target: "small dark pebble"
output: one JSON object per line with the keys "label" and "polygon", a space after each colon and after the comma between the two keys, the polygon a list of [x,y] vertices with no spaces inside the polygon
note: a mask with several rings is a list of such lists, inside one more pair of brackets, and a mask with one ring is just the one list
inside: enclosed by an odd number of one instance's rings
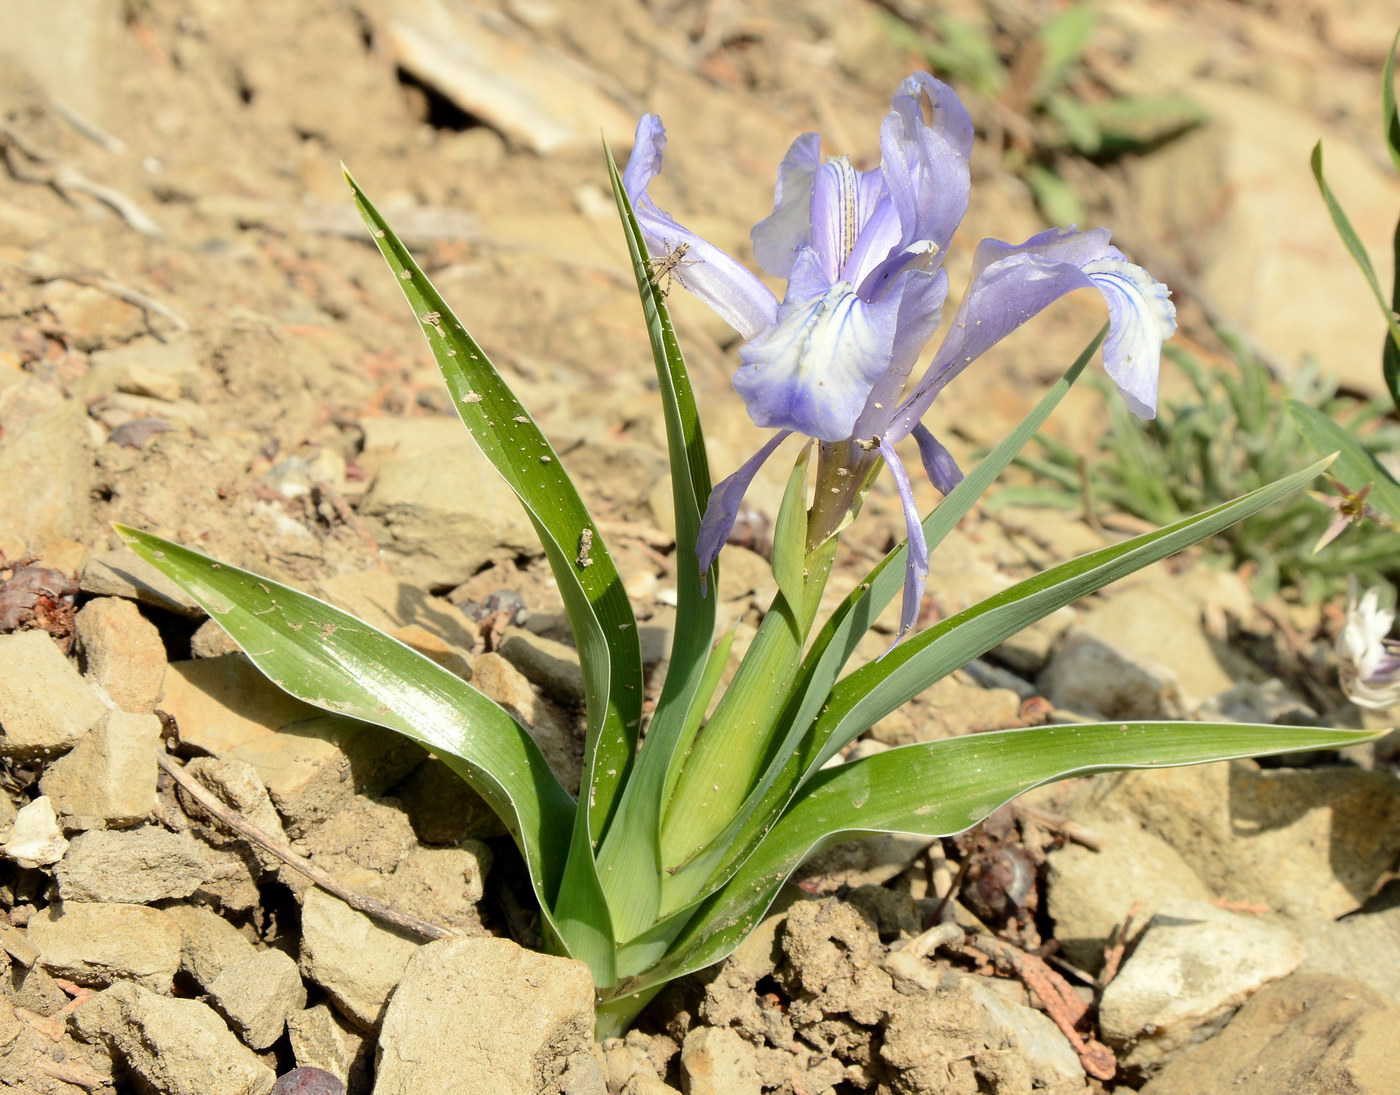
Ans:
{"label": "small dark pebble", "polygon": [[345,1087],[341,1080],[328,1071],[313,1067],[299,1067],[281,1076],[272,1089],[269,1095],[345,1095]]}
{"label": "small dark pebble", "polygon": [[482,622],[501,612],[509,612],[508,624],[522,625],[529,619],[530,613],[523,598],[520,594],[508,589],[501,589],[491,593],[481,602],[470,600],[461,602],[459,606],[476,622]]}

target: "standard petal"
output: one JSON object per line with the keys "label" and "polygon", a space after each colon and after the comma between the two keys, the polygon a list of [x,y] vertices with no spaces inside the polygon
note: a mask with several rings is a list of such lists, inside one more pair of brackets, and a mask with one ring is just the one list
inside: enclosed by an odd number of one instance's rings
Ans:
{"label": "standard petal", "polygon": [[876,381],[888,368],[898,317],[899,300],[893,296],[870,305],[858,299],[846,283],[838,282],[822,295],[809,300],[785,302],[777,323],[741,348],[741,363],[733,382],[756,425],[794,430],[826,442],[848,439]]}
{"label": "standard petal", "polygon": [[920,516],[914,498],[908,474],[893,447],[888,441],[881,441],[879,449],[895,479],[905,518],[907,533],[907,561],[899,630],[895,643],[899,641],[916,623],[929,572],[929,554]]}
{"label": "standard petal", "polygon": [[808,133],[800,136],[794,141],[779,168],[773,212],[755,225],[751,232],[755,258],[763,270],[774,277],[787,279],[799,249],[811,243],[811,200],[814,176],[821,162],[819,133]]}
{"label": "standard petal", "polygon": [[894,414],[913,366],[939,324],[942,306],[946,297],[948,279],[945,271],[939,269],[935,271],[905,270],[890,291],[899,299],[895,336],[891,346],[889,366],[872,386],[864,408],[853,428],[853,436],[864,438],[883,436]]}
{"label": "standard petal", "polygon": [[947,495],[961,482],[964,476],[948,449],[922,423],[913,428],[912,434],[918,446],[923,467],[930,481],[942,494]]}
{"label": "standard petal", "polygon": [[759,469],[791,432],[784,430],[776,434],[735,472],[714,486],[709,497],[698,534],[696,551],[702,574],[707,573],[726,542],[736,520],[743,497]]}
{"label": "standard petal", "polygon": [[657,115],[645,115],[639,123],[631,156],[623,173],[624,186],[632,202],[651,255],[662,259],[685,245],[685,258],[675,266],[672,278],[705,303],[744,338],[750,339],[776,321],[779,301],[757,276],[723,251],[686,228],[656,206],[647,188],[661,170],[666,131]]}
{"label": "standard petal", "polygon": [[1039,234],[1020,246],[984,239],[975,255],[973,277],[956,318],[924,376],[899,411],[891,430],[896,439],[907,436],[943,387],[1002,338],[1066,293],[1083,288],[1098,289],[1109,308],[1110,335],[1105,344],[1105,366],[1135,413],[1149,418],[1154,412],[1161,343],[1175,331],[1175,311],[1166,288],[1108,244],[1107,230],[1083,232],[1056,229]]}

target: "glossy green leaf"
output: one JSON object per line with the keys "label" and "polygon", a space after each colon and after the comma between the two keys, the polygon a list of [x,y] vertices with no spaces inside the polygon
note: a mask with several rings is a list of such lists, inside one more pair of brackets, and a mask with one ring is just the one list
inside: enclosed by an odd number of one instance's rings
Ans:
{"label": "glossy green leaf", "polygon": [[666,676],[644,744],[597,857],[619,936],[628,937],[654,918],[660,895],[660,815],[666,793],[667,775],[676,752],[684,748],[698,718],[691,709],[707,702],[705,672],[715,625],[716,597],[706,595],[706,584],[715,587],[720,579],[717,565],[701,575],[696,548],[701,518],[712,486],[694,394],[660,282],[610,150],[605,150],[609,174],[652,348],[667,437],[676,538],[677,617],[687,622],[675,632]]}
{"label": "glossy green leaf", "polygon": [[808,765],[810,773],[875,722],[945,676],[1059,608],[1212,535],[1249,516],[1307,484],[1331,463],[1328,457],[1285,478],[1185,520],[1065,562],[1021,582],[937,624],[894,648],[884,659],[863,666],[838,683],[818,716],[812,739],[817,748]]}
{"label": "glossy green leaf", "polygon": [[1062,778],[1116,769],[1165,767],[1307,750],[1336,749],[1375,739],[1382,733],[1301,727],[1171,722],[1091,724],[993,732],[897,748],[819,773],[724,888],[708,899],[655,968],[619,984],[618,997],[705,967],[727,956],[761,919],[782,884],[803,861],[830,844],[861,835],[890,832],[936,837],[962,832],[1020,793]]}
{"label": "glossy green leaf", "polygon": [[1300,433],[1310,446],[1320,454],[1337,453],[1337,459],[1329,470],[1331,475],[1349,491],[1356,492],[1370,484],[1371,490],[1365,501],[1400,522],[1400,485],[1378,461],[1355,440],[1352,434],[1320,410],[1297,401],[1289,401],[1288,408]]}
{"label": "glossy green leaf", "polygon": [[[119,524],[115,528],[132,550],[182,587],[239,645],[273,683],[295,697],[323,709],[388,728],[423,744],[463,777],[503,821],[521,849],[547,921],[563,878],[575,810],[573,798],[557,783],[536,743],[501,707],[455,675],[395,639],[319,599],[147,533]],[[601,942],[591,924],[557,922],[552,926],[571,954],[587,953]]]}
{"label": "glossy green leaf", "polygon": [[1382,79],[1382,127],[1388,152],[1395,171],[1400,176],[1400,114],[1397,110],[1397,102],[1395,86],[1397,48],[1400,48],[1400,31],[1392,41],[1383,70]]}
{"label": "glossy green leaf", "polygon": [[[592,852],[612,813],[633,760],[640,722],[644,683],[635,618],[607,548],[553,448],[523,406],[362,190],[347,173],[355,202],[421,326],[459,414],[474,440],[519,498],[537,532],[568,613],[582,669],[588,720],[580,803],[565,884],[561,886],[559,915],[606,925],[608,918]],[[609,983],[610,947],[586,959],[602,983]]]}

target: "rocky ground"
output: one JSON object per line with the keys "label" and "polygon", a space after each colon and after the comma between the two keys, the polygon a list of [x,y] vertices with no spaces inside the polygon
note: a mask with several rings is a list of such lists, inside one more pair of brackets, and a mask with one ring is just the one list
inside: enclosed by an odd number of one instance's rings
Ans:
{"label": "rocky ground", "polygon": [[[889,22],[906,5],[824,0],[822,3],[56,0],[0,19],[0,1084],[27,1094],[265,1092],[292,1069],[324,1069],[360,1093],[1385,1092],[1400,1072],[1400,794],[1394,744],[1351,755],[1119,775],[1048,788],[956,841],[884,839],[833,849],[807,867],[760,931],[724,964],[670,988],[625,1039],[591,1048],[591,986],[580,966],[529,951],[533,923],[510,843],[478,799],[408,742],[291,701],[262,679],[189,601],[127,553],[107,525],[118,519],[319,593],[434,657],[507,706],[576,782],[580,688],[560,604],[515,501],[497,484],[453,415],[393,282],[349,204],[337,161],[344,159],[548,431],[609,537],[642,622],[647,662],[662,664],[675,617],[664,450],[649,363],[597,149],[599,128],[620,152],[637,117],[655,109],[671,124],[664,203],[717,241],[743,251],[748,225],[768,211],[774,167],[795,131],[819,128],[833,148],[870,156],[877,118],[906,71],[919,66]],[[1373,305],[1321,212],[1306,153],[1323,136],[1334,185],[1378,253],[1393,227],[1400,186],[1388,175],[1376,130],[1376,84],[1394,13],[1378,0],[1105,4],[1091,74],[1104,88],[1182,91],[1211,121],[1110,171],[1085,174],[1094,215],[1175,288],[1181,338],[1213,361],[1221,353],[1212,323],[1234,323],[1288,371],[1309,355],[1358,395],[1377,391]],[[1363,714],[1343,702],[1329,645],[1338,605],[1256,604],[1240,577],[1197,554],[1060,612],[879,723],[858,750],[1062,718],[1210,717],[1358,725]],[[929,612],[947,614],[1131,527],[1022,508],[970,516],[935,558]],[[939,401],[961,456],[1001,436],[1100,323],[1096,301],[1071,299],[951,387]],[[673,295],[703,411],[713,466],[723,474],[757,447],[728,383],[734,350],[727,327]],[[1026,188],[986,146],[975,161],[973,207],[949,262],[956,286],[981,235],[1019,240],[1044,226]],[[721,612],[749,636],[774,588],[762,551],[781,484],[760,480],[745,544],[728,548]],[[878,489],[850,534],[848,582],[889,546],[901,525],[896,500]],[[1099,403],[1089,392],[1070,399],[1055,427],[1084,445],[1099,427]],[[396,928],[351,906],[367,894],[402,914]],[[1027,0],[992,5],[1012,24],[1043,8]],[[961,863],[955,925],[937,914]],[[303,1070],[280,1091],[333,1092]]]}

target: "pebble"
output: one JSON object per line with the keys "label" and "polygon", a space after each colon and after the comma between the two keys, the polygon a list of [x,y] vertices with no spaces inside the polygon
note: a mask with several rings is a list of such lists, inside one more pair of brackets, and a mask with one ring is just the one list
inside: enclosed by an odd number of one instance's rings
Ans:
{"label": "pebble", "polygon": [[387,929],[333,896],[314,888],[306,891],[302,908],[300,967],[304,976],[324,989],[340,1012],[366,1032],[377,1028],[389,998],[420,942]]}
{"label": "pebble", "polygon": [[134,603],[120,598],[100,597],[89,602],[77,613],[74,621],[78,644],[88,676],[123,710],[138,713],[150,713],[160,696],[166,665],[166,651],[158,629],[142,615]]}
{"label": "pebble", "polygon": [[1105,1038],[1124,1050],[1119,1059],[1127,1067],[1148,1068],[1159,1066],[1167,1054],[1214,1032],[1248,997],[1268,983],[1285,977],[1301,964],[1303,947],[1288,929],[1279,924],[1231,912],[1203,902],[1176,898],[1163,903],[1115,978],[1107,985],[1100,1000],[1099,1021]]}
{"label": "pebble", "polygon": [[62,858],[68,846],[52,802],[48,796],[40,796],[25,805],[15,813],[7,841],[0,849],[0,853],[22,867],[31,868],[51,865]]}
{"label": "pebble", "polygon": [[208,878],[211,870],[198,842],[188,833],[174,833],[155,825],[132,830],[85,832],[74,838],[55,871],[61,897],[66,901],[110,902],[144,904],[189,896]]}
{"label": "pebble", "polygon": [[[468,1095],[528,1095],[553,1088],[572,1053],[587,1052],[593,1042],[593,979],[583,963],[527,950],[510,940],[493,938],[459,938],[428,943],[412,955],[385,1013],[379,1041],[375,1095],[419,1095],[427,1091],[453,1091]],[[600,1095],[606,1090],[600,1073],[595,1091]]]}
{"label": "pebble", "polygon": [[105,986],[118,981],[131,981],[158,992],[168,993],[180,962],[181,935],[177,924],[160,910],[143,905],[89,902],[54,903],[31,918],[27,926],[27,938],[40,952],[39,962],[50,974],[90,986]]}
{"label": "pebble", "polygon": [[136,824],[150,817],[155,807],[158,771],[156,752],[160,746],[161,724],[156,715],[111,711],[66,754],[50,764],[40,781],[40,789],[52,799],[67,829],[114,828]]}
{"label": "pebble", "polygon": [[23,762],[49,758],[66,751],[106,713],[105,707],[48,633],[34,629],[0,636],[0,756]]}
{"label": "pebble", "polygon": [[86,1040],[102,1040],[143,1089],[166,1095],[211,1095],[216,1092],[232,1095],[266,1095],[275,1084],[275,1073],[236,1038],[213,1009],[200,1001],[165,997],[131,983],[117,984],[83,1002],[73,1013],[73,1026]]}

